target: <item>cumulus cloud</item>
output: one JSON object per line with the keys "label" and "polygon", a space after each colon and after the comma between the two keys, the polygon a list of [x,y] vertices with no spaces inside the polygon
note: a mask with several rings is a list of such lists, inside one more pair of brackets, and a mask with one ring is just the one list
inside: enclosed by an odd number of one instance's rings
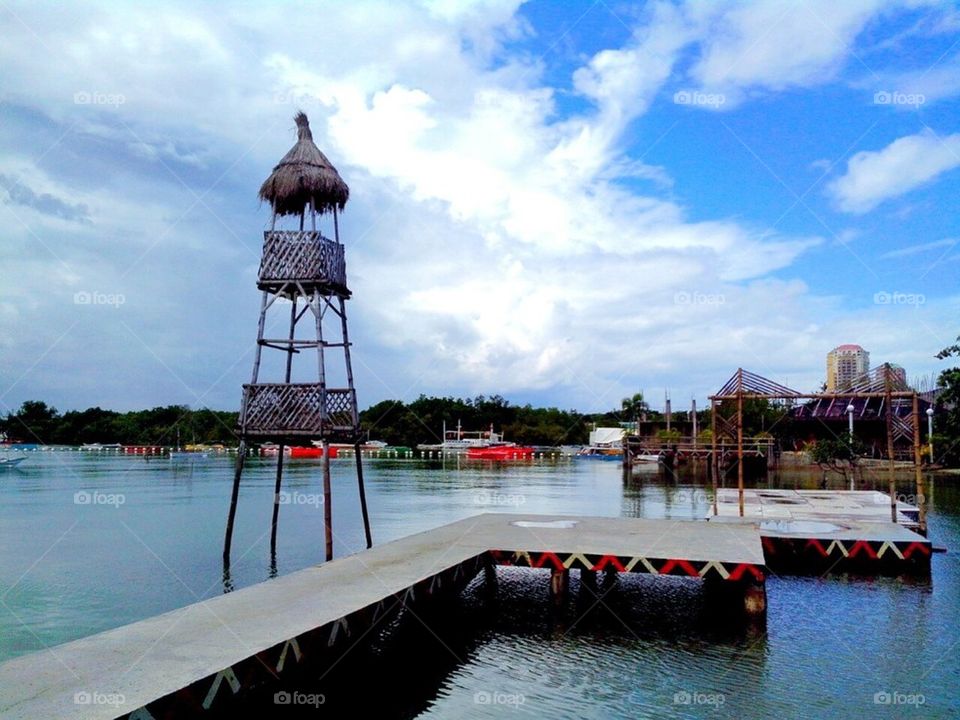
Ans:
{"label": "cumulus cloud", "polygon": [[[827,82],[843,64],[856,37],[878,12],[872,3],[648,5],[617,46],[599,46],[544,79],[550,53],[535,60],[519,44],[535,35],[513,0],[418,3],[338,3],[291,18],[272,6],[166,4],[162,10],[117,5],[67,6],[53,18],[39,6],[23,4],[16,14],[34,33],[8,30],[0,50],[5,95],[49,124],[64,161],[43,164],[44,187],[83,186],[84,213],[98,224],[96,241],[82,244],[52,228],[32,228],[58,252],[65,289],[125,292],[129,302],[113,315],[42,296],[43,269],[23,251],[33,239],[24,231],[4,262],[19,277],[14,313],[0,314],[0,335],[29,337],[31,357],[19,357],[4,370],[27,376],[39,395],[71,376],[71,402],[123,406],[176,401],[236,407],[239,383],[246,380],[257,301],[253,283],[266,211],[255,203],[256,187],[293,141],[292,114],[300,107],[310,114],[316,140],[351,185],[351,202],[341,221],[352,287],[351,322],[362,402],[420,393],[554,391],[557,404],[602,408],[614,404],[639,378],[705,393],[732,368],[755,356],[795,374],[827,342],[822,319],[837,314],[837,302],[816,297],[802,282],[778,276],[821,242],[817,237],[778,232],[749,219],[697,212],[696,199],[673,195],[670,165],[654,166],[625,153],[635,124],[676,81],[720,88],[732,97]],[[37,161],[47,147],[19,151],[14,141],[0,171]],[[122,105],[75,104],[77,92],[124,96]],[[30,365],[55,343],[70,359]],[[558,112],[561,92],[578,97],[577,111]],[[99,342],[87,343],[79,332],[95,332]]]}
{"label": "cumulus cloud", "polygon": [[934,180],[944,173],[960,165],[960,133],[940,137],[928,129],[917,134],[899,138],[879,151],[863,151],[855,154],[848,162],[845,174],[828,184],[827,189],[840,209],[847,212],[861,214],[870,211],[886,200],[903,195]]}

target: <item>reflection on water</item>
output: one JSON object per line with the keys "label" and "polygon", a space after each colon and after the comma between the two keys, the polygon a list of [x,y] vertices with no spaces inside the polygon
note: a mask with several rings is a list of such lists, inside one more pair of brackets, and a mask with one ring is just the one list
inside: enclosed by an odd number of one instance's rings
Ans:
{"label": "reflection on water", "polygon": [[[874,704],[898,693],[924,696],[920,716],[947,716],[960,692],[960,635],[953,618],[960,601],[957,555],[935,555],[932,582],[914,584],[893,578],[771,578],[768,584],[769,611],[766,635],[712,621],[697,583],[673,578],[625,577],[594,603],[573,574],[570,603],[557,611],[547,600],[547,578],[536,570],[500,569],[497,595],[488,597],[480,580],[446,613],[400,623],[397,632],[350,656],[316,685],[330,695],[327,716],[369,713],[385,717],[687,717],[691,716],[894,717],[915,709]],[[276,557],[269,550],[275,464],[268,460],[251,458],[241,488],[230,578],[224,578],[220,552],[232,478],[230,458],[215,456],[189,463],[75,453],[31,453],[22,470],[3,475],[0,489],[0,658],[29,652],[175,608],[240,587],[322,561],[323,515],[319,461],[291,462],[285,466],[284,487],[296,501],[281,506]],[[430,462],[372,461],[365,466],[374,541],[380,543],[485,511],[700,519],[709,509],[710,492],[702,470],[665,474],[647,468],[624,479],[617,463],[539,462],[510,466],[439,460]],[[352,460],[333,462],[335,554],[339,556],[364,549],[364,540]],[[937,479],[930,484],[930,538],[937,544],[960,549],[960,498],[954,480]],[[814,489],[821,486],[821,474],[793,470],[769,477],[761,486]],[[881,472],[859,486],[886,490],[886,477]],[[912,494],[912,478],[903,477],[897,491]],[[830,488],[846,488],[840,476],[827,478]]]}

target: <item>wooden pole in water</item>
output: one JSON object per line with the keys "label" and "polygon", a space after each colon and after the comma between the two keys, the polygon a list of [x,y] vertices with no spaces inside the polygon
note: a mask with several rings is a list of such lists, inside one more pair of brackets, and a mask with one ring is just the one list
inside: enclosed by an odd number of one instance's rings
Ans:
{"label": "wooden pole in water", "polygon": [[918,521],[920,534],[926,536],[927,532],[926,511],[925,482],[923,475],[922,466],[920,431],[920,418],[918,397],[915,392],[912,399],[912,408],[914,455],[916,494],[916,499],[919,510],[919,516]]}
{"label": "wooden pole in water", "polygon": [[884,378],[885,392],[887,448],[889,463],[889,491],[891,507],[891,522],[897,523],[897,505],[895,475],[895,454],[894,447],[891,373],[889,363],[884,365]]}
{"label": "wooden pole in water", "polygon": [[355,453],[357,469],[359,496],[365,533],[366,545],[368,549],[372,547],[372,538],[364,485],[361,452],[361,446],[358,440],[355,446]]}
{"label": "wooden pole in water", "polygon": [[323,478],[324,512],[325,552],[325,557],[327,561],[332,560],[333,554],[331,488],[330,465],[330,447],[329,440],[323,439]]}
{"label": "wooden pole in water", "polygon": [[743,379],[742,377],[743,371],[741,367],[738,371],[737,412],[737,446],[738,468],[738,491],[739,513],[740,517],[744,517],[744,481],[743,458]]}
{"label": "wooden pole in water", "polygon": [[223,553],[223,559],[225,566],[229,566],[233,530],[239,492],[240,481],[246,454],[246,448],[245,441],[241,440],[239,444],[238,453],[236,462],[234,479],[226,529]]}
{"label": "wooden pole in water", "polygon": [[[275,556],[278,521],[282,480],[284,444],[280,443],[278,447],[278,455],[274,499],[271,524],[271,555]],[[290,343],[287,349],[287,354],[285,372],[285,382],[289,383],[291,379],[292,363],[292,358],[294,351],[293,342],[295,335],[297,304],[297,295],[293,293],[291,305],[290,324],[288,336]]]}
{"label": "wooden pole in water", "polygon": [[713,501],[713,511],[715,516],[718,515],[718,482],[719,462],[717,452],[717,424],[716,420],[717,404],[715,400],[711,400],[711,453]]}
{"label": "wooden pole in water", "polygon": [[284,443],[278,444],[278,454],[274,497],[271,526],[271,555],[275,557],[276,551],[276,544],[282,477],[284,449]]}
{"label": "wooden pole in water", "polygon": [[[372,547],[372,538],[364,484],[360,441],[358,434],[355,445],[355,456],[357,471],[359,498],[364,526],[366,545],[368,549]],[[352,370],[352,363],[344,297],[339,296],[339,313],[341,321],[342,340],[344,345],[345,361],[348,384],[350,388],[354,388],[354,382]],[[356,396],[354,392],[352,399],[353,422],[355,423],[355,430],[359,433],[359,423]]]}

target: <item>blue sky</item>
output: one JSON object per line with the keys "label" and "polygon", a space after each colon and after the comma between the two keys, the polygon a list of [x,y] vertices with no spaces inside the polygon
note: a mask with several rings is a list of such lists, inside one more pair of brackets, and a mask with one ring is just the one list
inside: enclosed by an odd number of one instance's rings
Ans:
{"label": "blue sky", "polygon": [[677,404],[706,399],[739,365],[806,391],[822,382],[826,351],[852,341],[918,377],[944,368],[933,356],[959,333],[960,232],[954,208],[960,174],[960,14],[953,4],[913,2],[624,3],[477,1],[319,3],[310,7],[167,3],[162,5],[5,3],[0,9],[0,209],[4,230],[0,292],[0,412],[39,398],[66,410],[93,405],[126,409],[173,403],[234,409],[250,370],[258,302],[255,279],[267,210],[255,199],[258,186],[294,140],[293,113],[307,111],[318,144],[336,165],[353,192],[342,225],[353,297],[349,309],[361,406],[387,398],[500,393],[514,401],[602,411],[641,387],[656,404],[668,389]]}

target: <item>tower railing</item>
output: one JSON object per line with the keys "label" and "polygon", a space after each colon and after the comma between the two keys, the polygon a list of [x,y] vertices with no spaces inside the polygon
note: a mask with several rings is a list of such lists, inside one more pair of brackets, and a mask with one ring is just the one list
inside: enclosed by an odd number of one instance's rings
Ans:
{"label": "tower railing", "polygon": [[317,438],[338,435],[349,438],[357,428],[355,393],[353,389],[325,389],[318,383],[257,383],[244,385],[241,432],[244,437],[262,440],[290,438]]}
{"label": "tower railing", "polygon": [[317,287],[329,287],[340,295],[349,296],[346,283],[346,265],[343,245],[325,237],[318,231],[282,231],[270,230],[264,232],[263,252],[258,278],[258,289],[278,292],[287,283],[300,283],[307,291]]}

